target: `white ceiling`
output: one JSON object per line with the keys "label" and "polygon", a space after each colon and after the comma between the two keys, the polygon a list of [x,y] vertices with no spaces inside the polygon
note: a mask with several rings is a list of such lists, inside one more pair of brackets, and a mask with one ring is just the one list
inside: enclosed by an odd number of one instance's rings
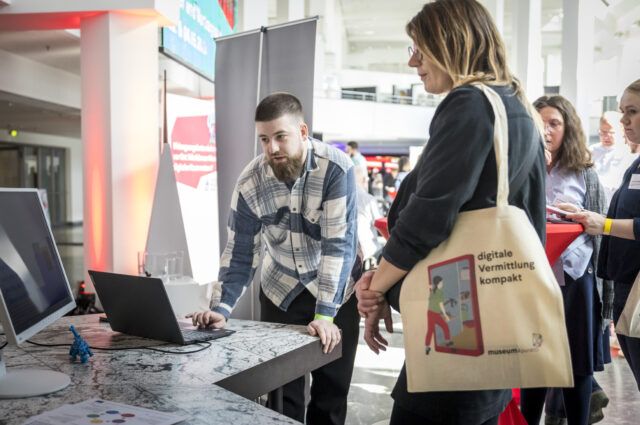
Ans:
{"label": "white ceiling", "polygon": [[65,71],[80,75],[80,48],[79,31],[75,30],[51,30],[49,31],[0,31],[0,50],[4,50],[53,67],[61,69]]}
{"label": "white ceiling", "polygon": [[[379,71],[412,72],[406,65],[407,59],[406,47],[411,43],[404,30],[407,21],[417,13],[423,4],[424,0],[337,0],[342,13],[345,35],[343,67]],[[80,75],[80,50],[79,31],[49,31],[0,32],[0,50],[4,50],[74,74]],[[80,137],[80,115],[79,111],[0,92],[0,129],[9,126],[23,130],[68,136]],[[597,9],[596,32],[596,57],[603,57],[616,51],[616,45],[631,33],[640,32],[640,0],[589,0],[595,2]],[[562,0],[542,0],[542,44],[543,52],[561,51]],[[505,0],[504,31],[505,39],[509,47],[512,31],[511,12],[514,0]]]}

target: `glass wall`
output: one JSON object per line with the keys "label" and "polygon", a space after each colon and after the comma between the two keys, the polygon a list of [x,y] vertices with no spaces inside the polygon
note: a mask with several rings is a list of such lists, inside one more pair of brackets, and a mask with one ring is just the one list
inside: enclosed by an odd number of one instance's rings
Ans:
{"label": "glass wall", "polygon": [[16,187],[46,189],[50,216],[52,226],[66,223],[67,190],[66,177],[66,149],[62,148],[19,145],[0,142],[0,187]]}

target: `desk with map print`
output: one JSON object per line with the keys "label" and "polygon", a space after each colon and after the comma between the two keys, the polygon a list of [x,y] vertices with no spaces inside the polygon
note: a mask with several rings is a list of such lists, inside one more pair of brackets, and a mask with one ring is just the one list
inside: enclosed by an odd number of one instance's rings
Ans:
{"label": "desk with map print", "polygon": [[[183,415],[190,418],[180,424],[197,424],[226,423],[254,425],[297,422],[251,401],[306,373],[341,357],[341,343],[329,354],[323,354],[320,340],[307,334],[306,327],[231,319],[227,327],[236,331],[230,336],[211,341],[211,346],[199,352],[190,354],[166,354],[141,347],[152,347],[173,351],[194,351],[198,345],[178,346],[113,332],[107,323],[99,323],[97,315],[81,316],[64,317],[35,336],[31,341],[46,344],[68,344],[63,347],[44,347],[26,343],[19,347],[7,346],[1,351],[8,368],[15,369],[23,368],[52,369],[68,374],[71,378],[71,385],[63,390],[44,396],[20,399],[0,400],[0,425],[15,425],[23,423],[27,418],[69,403],[76,403],[87,399],[98,398]],[[86,363],[70,363],[69,346],[74,340],[69,328],[72,323],[91,347],[108,347],[115,350],[93,350],[94,356]]]}

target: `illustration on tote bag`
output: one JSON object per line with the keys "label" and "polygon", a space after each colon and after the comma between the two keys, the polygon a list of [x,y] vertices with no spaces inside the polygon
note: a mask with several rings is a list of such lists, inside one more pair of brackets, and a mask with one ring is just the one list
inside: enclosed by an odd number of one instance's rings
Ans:
{"label": "illustration on tote bag", "polygon": [[473,255],[464,255],[428,267],[429,289],[429,294],[427,316],[427,330],[425,340],[425,352],[428,356],[433,342],[436,351],[469,356],[480,356],[484,351],[475,276],[475,267]]}

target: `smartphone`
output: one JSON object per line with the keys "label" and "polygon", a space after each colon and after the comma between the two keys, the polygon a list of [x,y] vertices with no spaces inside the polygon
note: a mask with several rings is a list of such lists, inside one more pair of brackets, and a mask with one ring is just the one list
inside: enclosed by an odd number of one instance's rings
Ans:
{"label": "smartphone", "polygon": [[549,205],[546,206],[546,211],[553,214],[557,215],[558,217],[565,218],[566,216],[569,212],[561,209],[560,208]]}
{"label": "smartphone", "polygon": [[429,278],[429,293],[427,317],[427,332],[425,336],[425,349],[427,356],[433,348],[435,351],[470,356],[478,356],[484,353],[475,271],[474,255],[465,255],[430,266],[428,270]]}

